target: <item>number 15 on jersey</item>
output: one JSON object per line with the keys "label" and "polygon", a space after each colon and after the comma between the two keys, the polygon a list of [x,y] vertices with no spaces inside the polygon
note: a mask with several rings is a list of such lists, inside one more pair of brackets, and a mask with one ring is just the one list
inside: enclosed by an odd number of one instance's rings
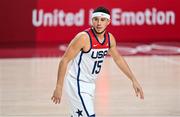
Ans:
{"label": "number 15 on jersey", "polygon": [[92,69],[92,74],[98,74],[100,72],[103,61],[104,60],[98,60],[100,61],[95,61],[94,64],[93,71]]}

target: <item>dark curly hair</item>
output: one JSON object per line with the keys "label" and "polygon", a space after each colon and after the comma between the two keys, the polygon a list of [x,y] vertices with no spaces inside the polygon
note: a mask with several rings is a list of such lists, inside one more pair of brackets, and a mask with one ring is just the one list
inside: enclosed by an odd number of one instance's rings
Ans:
{"label": "dark curly hair", "polygon": [[106,8],[102,6],[98,7],[93,11],[93,13],[97,12],[101,12],[106,13],[110,15],[110,11]]}

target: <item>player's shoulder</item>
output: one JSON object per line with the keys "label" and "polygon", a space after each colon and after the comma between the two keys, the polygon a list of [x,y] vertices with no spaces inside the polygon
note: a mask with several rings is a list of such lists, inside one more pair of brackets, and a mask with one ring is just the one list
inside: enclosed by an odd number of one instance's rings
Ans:
{"label": "player's shoulder", "polygon": [[115,39],[113,34],[109,32],[108,33],[110,37],[110,38]]}
{"label": "player's shoulder", "polygon": [[75,36],[81,39],[83,39],[88,38],[88,34],[86,32],[82,31],[83,32],[80,32]]}
{"label": "player's shoulder", "polygon": [[113,34],[109,32],[107,33],[109,33],[110,41],[110,47],[112,47],[116,45],[116,40]]}
{"label": "player's shoulder", "polygon": [[113,41],[114,43],[115,39],[115,38],[113,34],[109,32],[107,33],[109,33],[110,41]]}
{"label": "player's shoulder", "polygon": [[77,33],[71,42],[73,44],[74,44],[84,47],[86,45],[88,36],[86,33],[87,32],[81,32]]}

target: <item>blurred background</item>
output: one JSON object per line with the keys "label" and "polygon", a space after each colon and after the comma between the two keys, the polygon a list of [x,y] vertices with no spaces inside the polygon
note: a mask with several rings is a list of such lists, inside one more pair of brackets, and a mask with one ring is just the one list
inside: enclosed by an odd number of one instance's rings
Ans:
{"label": "blurred background", "polygon": [[180,116],[180,28],[180,9],[179,7],[180,1],[176,0],[143,0],[139,1],[131,0],[126,1],[120,0],[109,0],[88,1],[80,0],[72,1],[50,0],[1,0],[0,3],[0,116],[3,117],[9,116],[24,117],[28,116],[37,117],[41,116],[54,117],[58,116],[63,117],[68,117],[68,109],[65,94],[61,105],[54,105],[49,101],[55,86],[58,64],[68,44],[78,32],[83,31],[90,27],[90,19],[93,9],[99,6],[107,7],[110,11],[111,15],[111,25],[106,29],[115,36],[119,53],[123,55],[127,61],[130,67],[140,81],[145,91],[145,101],[140,101],[135,98],[129,81],[124,78],[125,76],[118,69],[109,56],[106,60],[102,72],[97,81],[97,92],[96,107],[97,115],[104,117],[115,117],[126,116],[130,117],[149,116]]}

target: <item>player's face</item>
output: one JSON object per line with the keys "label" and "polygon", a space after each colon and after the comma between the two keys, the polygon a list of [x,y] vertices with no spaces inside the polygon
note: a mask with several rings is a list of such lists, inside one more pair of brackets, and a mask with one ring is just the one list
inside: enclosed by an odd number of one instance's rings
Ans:
{"label": "player's face", "polygon": [[92,20],[92,25],[98,34],[99,34],[103,33],[108,25],[109,25],[110,22],[111,21],[106,18],[102,17],[94,17]]}

